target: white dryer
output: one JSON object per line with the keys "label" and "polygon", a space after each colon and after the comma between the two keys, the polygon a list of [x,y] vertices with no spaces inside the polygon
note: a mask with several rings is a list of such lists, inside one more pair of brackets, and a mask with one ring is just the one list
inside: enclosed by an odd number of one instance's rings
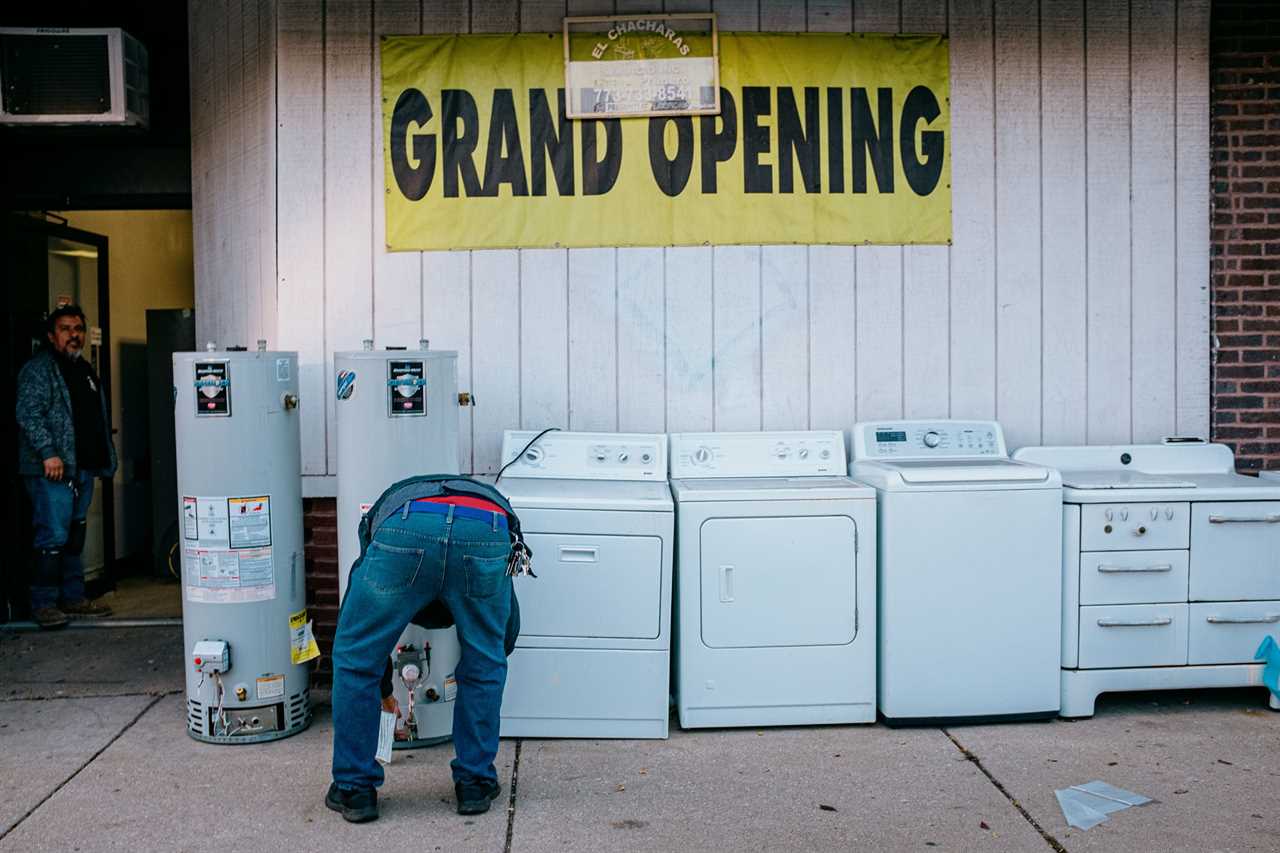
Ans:
{"label": "white dryer", "polygon": [[1049,467],[1010,461],[998,423],[941,420],[859,423],[854,427],[852,476],[875,487],[879,502],[879,708],[889,724],[919,724],[959,720],[1022,719],[1057,715],[1060,702],[1058,678],[1061,592],[1061,477]]}
{"label": "white dryer", "polygon": [[532,549],[534,577],[515,578],[522,625],[515,652],[511,655],[501,714],[502,737],[664,738],[668,735],[674,509],[667,481],[667,438],[660,434],[625,434],[506,431],[502,459],[509,464],[496,485],[518,513],[525,538]]}
{"label": "white dryer", "polygon": [[845,444],[841,431],[672,434],[671,471],[677,518],[677,570],[674,686],[680,724],[683,728],[854,723],[875,721],[875,569],[876,537],[874,492],[845,477]]}

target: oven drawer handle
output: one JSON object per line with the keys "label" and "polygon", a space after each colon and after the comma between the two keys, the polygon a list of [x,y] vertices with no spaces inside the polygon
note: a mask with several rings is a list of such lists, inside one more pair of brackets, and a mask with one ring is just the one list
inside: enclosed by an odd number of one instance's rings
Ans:
{"label": "oven drawer handle", "polygon": [[1157,564],[1146,566],[1123,566],[1105,565],[1101,564],[1097,566],[1097,571],[1101,573],[1160,573],[1172,571],[1173,565],[1167,564]]}
{"label": "oven drawer handle", "polygon": [[1168,617],[1160,617],[1146,620],[1136,620],[1114,619],[1106,618],[1097,620],[1098,626],[1106,628],[1115,627],[1153,627],[1166,626],[1172,624],[1172,618]]}
{"label": "oven drawer handle", "polygon": [[1270,613],[1265,615],[1253,617],[1234,617],[1212,616],[1206,617],[1206,622],[1214,624],[1271,624],[1280,622],[1280,613]]}
{"label": "oven drawer handle", "polygon": [[1209,523],[1214,524],[1241,523],[1252,523],[1275,524],[1280,523],[1280,514],[1269,514],[1271,515],[1246,517],[1235,517],[1215,515],[1210,515],[1208,518]]}

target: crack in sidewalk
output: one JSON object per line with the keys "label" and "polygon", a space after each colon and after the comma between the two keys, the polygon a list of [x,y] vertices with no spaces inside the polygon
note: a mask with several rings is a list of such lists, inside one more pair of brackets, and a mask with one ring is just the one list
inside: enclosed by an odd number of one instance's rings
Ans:
{"label": "crack in sidewalk", "polygon": [[104,745],[96,751],[72,773],[0,834],[0,842],[10,834],[91,764],[129,730],[152,708],[164,698],[184,691],[174,690],[157,695],[151,694],[140,695],[154,695],[153,699],[144,707]]}
{"label": "crack in sidewalk", "polygon": [[148,696],[163,698],[165,696],[183,692],[183,688],[176,688],[172,690],[158,691],[147,690],[134,692],[112,693],[93,693],[50,695],[16,696],[0,697],[0,705],[6,703],[55,701],[81,699],[103,699],[126,698]]}
{"label": "crack in sidewalk", "polygon": [[956,747],[964,756],[966,760],[974,764],[978,769],[1011,804],[1018,812],[1056,853],[1068,853],[1065,847],[1051,834],[1044,829],[1031,815],[1028,811],[981,762],[977,755],[964,746],[949,730],[942,728],[942,732]]}
{"label": "crack in sidewalk", "polygon": [[519,766],[523,740],[516,739],[513,764],[508,803],[507,825],[504,849],[504,853],[511,853],[512,848],[517,792]]}

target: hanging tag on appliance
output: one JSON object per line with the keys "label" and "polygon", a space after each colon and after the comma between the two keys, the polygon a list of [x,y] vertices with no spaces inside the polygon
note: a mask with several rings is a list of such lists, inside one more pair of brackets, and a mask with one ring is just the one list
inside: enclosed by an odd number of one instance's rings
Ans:
{"label": "hanging tag on appliance", "polygon": [[375,756],[376,760],[383,764],[391,763],[397,715],[387,711],[382,711],[380,717],[379,736]]}

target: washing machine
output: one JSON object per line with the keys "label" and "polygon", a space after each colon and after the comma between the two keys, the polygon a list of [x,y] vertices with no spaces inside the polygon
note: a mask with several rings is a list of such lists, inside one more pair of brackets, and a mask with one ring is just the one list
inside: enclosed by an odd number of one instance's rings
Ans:
{"label": "washing machine", "polygon": [[666,435],[507,431],[503,443],[504,468],[496,484],[518,514],[524,536],[533,552],[533,576],[515,578],[522,627],[515,651],[511,654],[501,713],[501,736],[565,738],[665,738],[668,734],[674,513],[667,477]]}
{"label": "washing machine", "polygon": [[685,728],[858,723],[875,721],[876,536],[874,491],[845,477],[845,443],[841,431],[675,434],[671,436],[671,487],[676,504],[677,550],[674,684],[680,725]]}
{"label": "washing machine", "polygon": [[1057,714],[1060,704],[1062,485],[1056,470],[1009,459],[1000,424],[991,421],[915,420],[856,424],[854,428],[851,476],[876,488],[879,525],[879,710],[891,725],[1049,717]]}

